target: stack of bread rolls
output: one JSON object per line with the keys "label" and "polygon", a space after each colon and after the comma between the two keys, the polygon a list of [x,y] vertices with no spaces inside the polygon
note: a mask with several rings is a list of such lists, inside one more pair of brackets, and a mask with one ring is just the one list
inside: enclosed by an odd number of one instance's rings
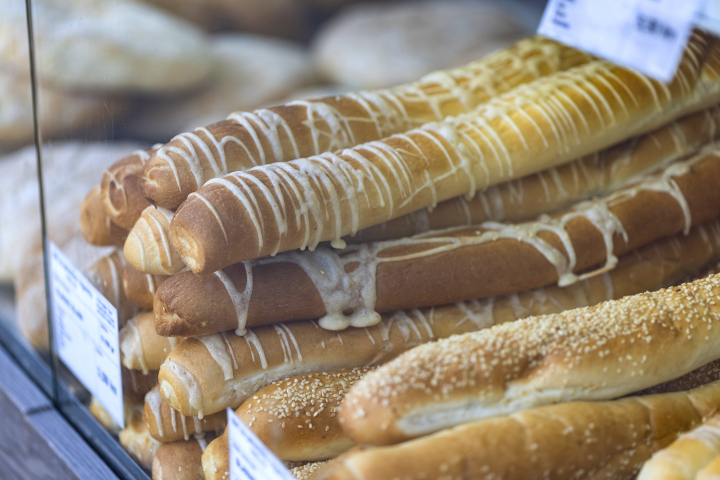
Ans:
{"label": "stack of bread rolls", "polygon": [[[122,430],[152,439],[152,453],[136,456],[152,467],[154,478],[228,478],[229,464],[225,409],[231,408],[299,478],[574,478],[630,478],[651,455],[719,411],[720,395],[717,384],[715,304],[720,278],[709,276],[670,290],[657,290],[680,283],[720,259],[720,46],[704,33],[694,32],[672,83],[667,85],[540,37],[533,37],[463,67],[429,74],[414,83],[231,114],[226,120],[175,136],[169,143],[129,154],[109,168],[82,208],[87,242],[123,246],[108,265],[105,284],[121,306],[121,362],[136,386],[123,386],[144,397],[142,423]],[[570,445],[581,445],[576,458],[563,458]],[[653,387],[641,397],[616,398]]]}

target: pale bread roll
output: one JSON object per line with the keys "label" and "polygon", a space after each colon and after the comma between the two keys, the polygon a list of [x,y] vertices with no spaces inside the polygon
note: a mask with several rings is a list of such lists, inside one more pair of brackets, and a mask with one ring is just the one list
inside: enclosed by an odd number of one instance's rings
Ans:
{"label": "pale bread roll", "polygon": [[139,370],[145,374],[152,370],[158,370],[169,353],[184,339],[173,337],[163,337],[156,334],[154,326],[154,317],[152,312],[141,312],[133,318],[129,319],[119,332],[120,354],[122,365],[131,370]]}
{"label": "pale bread roll", "polygon": [[227,423],[227,416],[224,410],[201,418],[195,417],[187,417],[182,415],[162,400],[158,385],[145,395],[144,406],[144,416],[150,435],[158,441],[165,443],[187,440],[192,436],[209,432],[223,432]]}

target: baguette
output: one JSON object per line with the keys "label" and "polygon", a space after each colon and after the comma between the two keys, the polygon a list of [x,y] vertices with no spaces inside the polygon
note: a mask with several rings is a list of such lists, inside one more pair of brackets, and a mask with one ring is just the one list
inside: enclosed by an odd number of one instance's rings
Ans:
{"label": "baguette", "polygon": [[123,245],[129,231],[120,227],[111,221],[110,217],[106,213],[102,205],[100,187],[96,186],[90,191],[81,204],[80,213],[80,227],[83,238],[89,243],[93,245],[104,246]]}
{"label": "baguette", "polygon": [[154,326],[154,315],[150,312],[142,312],[127,321],[119,333],[120,352],[121,364],[130,370],[139,370],[147,375],[150,370],[158,370],[167,356],[178,344],[183,338],[164,337],[156,334]]}
{"label": "baguette", "polygon": [[713,460],[720,455],[720,416],[715,415],[696,428],[682,435],[669,446],[656,452],[649,461],[644,464],[636,480],[695,480],[699,472]]}
{"label": "baguette", "polygon": [[207,432],[220,432],[225,429],[227,422],[227,416],[225,412],[221,411],[214,414],[205,416],[202,420],[197,417],[189,417],[183,416],[169,406],[162,399],[159,387],[156,386],[146,394],[144,404],[144,416],[150,435],[160,442],[166,443],[189,439],[191,435],[201,434]]}
{"label": "baguette", "polygon": [[690,430],[707,418],[717,413],[720,402],[720,384],[716,383],[690,391],[599,402],[576,402],[535,408],[496,418],[477,421],[394,446],[357,449],[327,463],[312,480],[386,480],[395,479],[412,480],[451,479],[455,480],[494,479],[513,480],[632,479],[644,461],[656,451],[668,445],[681,433]]}
{"label": "baguette", "polygon": [[716,344],[720,339],[720,303],[715,302],[720,294],[720,276],[716,275],[656,292],[641,294],[557,314],[534,317],[418,347],[369,374],[352,388],[343,403],[340,420],[348,437],[358,444],[391,444],[470,421],[510,413],[540,405],[577,400],[594,400],[614,398],[676,378],[720,357]]}
{"label": "baguette", "polygon": [[127,300],[142,310],[152,310],[154,297],[156,290],[168,277],[163,275],[153,275],[142,273],[135,269],[128,261],[124,263],[122,277],[123,287]]}
{"label": "baguette", "polygon": [[385,315],[378,325],[365,328],[351,328],[338,332],[322,329],[313,321],[295,322],[248,330],[244,338],[229,332],[184,340],[168,357],[159,371],[162,396],[170,405],[186,416],[209,414],[240,404],[261,388],[275,381],[310,372],[337,370],[381,364],[415,345],[461,333],[474,331],[527,316],[562,311],[671,284],[716,258],[720,250],[720,222],[694,228],[689,235],[668,239],[623,257],[614,270],[579,282],[568,287],[550,287],[503,297]]}
{"label": "baguette", "polygon": [[86,271],[86,276],[90,281],[111,304],[117,309],[118,319],[118,326],[123,327],[128,319],[135,313],[135,306],[129,302],[125,295],[122,285],[122,274],[124,261],[121,252],[115,251],[101,258],[88,267]]}
{"label": "baguette", "polygon": [[460,226],[476,225],[486,221],[519,222],[566,207],[581,200],[606,193],[642,174],[666,165],[686,155],[693,153],[703,145],[720,137],[720,108],[716,106],[682,118],[645,135],[636,137],[598,152],[580,158],[572,162],[479,191],[471,199],[461,196],[440,203],[433,209],[422,209],[375,226],[358,231],[355,236],[344,238],[349,243],[360,243],[406,237],[430,230],[437,230]]}
{"label": "baguette", "polygon": [[186,267],[169,242],[168,233],[173,214],[170,210],[150,206],[144,210],[130,232],[124,246],[124,253],[129,263],[140,272],[157,275],[172,275],[179,272]]}
{"label": "baguette", "polygon": [[[470,201],[461,196],[441,203],[433,209],[423,209],[360,231],[354,236],[344,238],[350,243],[377,241],[405,237],[431,230],[478,224],[484,221],[521,221],[568,206],[582,199],[606,193],[642,173],[660,167],[691,153],[720,135],[720,108],[715,107],[684,117],[648,134],[630,140],[563,165],[480,191]],[[151,223],[147,221],[138,222],[131,232],[126,248],[126,258],[145,272],[175,273],[185,267],[182,261],[168,244],[169,224],[165,217]],[[171,258],[175,268],[164,268],[164,258]]]}
{"label": "baguette", "polygon": [[152,480],[205,480],[202,469],[202,456],[208,445],[214,439],[214,435],[208,434],[209,435],[198,436],[182,441],[161,444],[157,449],[154,457],[152,461]]}
{"label": "baguette", "polygon": [[541,37],[537,36],[521,41],[507,49],[461,68],[433,73],[414,83],[399,86],[389,90],[378,90],[291,103],[250,113],[240,112],[230,115],[227,120],[177,136],[151,156],[144,168],[142,186],[145,196],[158,206],[174,209],[209,179],[262,164],[285,161],[351,146],[355,144],[374,140],[469,110],[497,94],[533,80],[590,61],[588,55]]}
{"label": "baguette", "polygon": [[210,180],[179,207],[170,226],[170,240],[185,264],[195,273],[206,274],[238,262],[299,248],[315,248],[320,242],[329,240],[335,247],[344,247],[343,236],[463,194],[472,195],[479,189],[559,165],[622,140],[657,128],[673,119],[703,109],[720,101],[720,81],[698,81],[708,43],[702,35],[692,36],[674,81],[669,87],[607,62],[594,62],[527,84],[496,98],[468,113],[382,140],[366,143],[343,151],[259,167]]}
{"label": "baguette", "polygon": [[113,223],[127,230],[132,228],[143,210],[151,205],[143,194],[141,188],[141,182],[143,165],[155,150],[138,150],[116,162],[103,172],[100,188],[100,196],[104,210]]}
{"label": "baguette", "polygon": [[208,276],[197,276],[189,272],[178,274],[158,288],[154,303],[157,332],[162,335],[196,335],[266,325],[284,321],[320,318],[319,326],[333,330],[371,325],[379,320],[378,313],[444,304],[512,293],[556,283],[567,285],[582,277],[581,273],[604,262],[599,271],[611,269],[620,255],[664,237],[685,231],[692,225],[711,221],[720,216],[720,145],[712,144],[693,157],[671,165],[655,175],[592,202],[587,202],[555,215],[520,224],[485,223],[480,225],[418,235],[410,238],[353,246],[338,252],[323,246],[312,252],[287,252],[276,256],[237,264]]}

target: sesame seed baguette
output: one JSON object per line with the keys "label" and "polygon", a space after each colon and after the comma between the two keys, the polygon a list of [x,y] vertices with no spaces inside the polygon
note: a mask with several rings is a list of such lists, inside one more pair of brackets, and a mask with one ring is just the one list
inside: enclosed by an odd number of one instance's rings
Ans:
{"label": "sesame seed baguette", "polygon": [[654,453],[651,459],[644,464],[636,480],[695,480],[699,472],[713,460],[720,455],[720,416],[715,415],[697,427],[679,436],[672,444]]}
{"label": "sesame seed baguette", "polygon": [[440,203],[432,209],[422,209],[375,226],[358,231],[356,235],[344,238],[349,243],[360,243],[406,237],[427,231],[462,226],[476,225],[486,221],[498,221],[513,222],[526,221],[542,214],[565,208],[581,200],[604,194],[623,185],[637,176],[665,165],[695,151],[705,144],[720,137],[720,107],[716,106],[672,122],[647,134],[639,136],[565,164],[479,191],[471,199],[461,196]]}
{"label": "sesame seed baguette", "polygon": [[164,275],[153,275],[140,272],[132,266],[129,262],[125,262],[122,275],[123,289],[128,300],[142,310],[152,310],[154,297],[156,290],[168,277]]}
{"label": "sesame seed baguette", "polygon": [[159,206],[171,209],[177,208],[189,195],[210,179],[258,165],[285,161],[334,150],[377,139],[466,111],[496,95],[533,80],[590,61],[590,56],[540,36],[534,36],[464,67],[432,73],[415,82],[388,89],[368,91],[304,101],[298,101],[252,112],[235,112],[223,121],[179,135],[150,157],[145,166],[142,187],[146,196]]}
{"label": "sesame seed baguette", "polygon": [[624,256],[614,270],[581,281],[567,287],[549,287],[507,296],[438,307],[387,314],[378,325],[333,332],[319,327],[315,321],[303,321],[251,329],[243,338],[231,332],[186,339],[174,349],[163,364],[159,373],[162,394],[167,403],[184,415],[210,414],[240,404],[256,391],[273,382],[305,373],[383,364],[402,352],[422,343],[480,329],[532,315],[556,312],[661,287],[676,282],[716,258],[720,252],[720,221],[708,225],[693,228],[688,236],[679,235]]}
{"label": "sesame seed baguette", "polygon": [[99,259],[87,268],[85,272],[86,276],[90,281],[111,304],[117,309],[118,319],[118,326],[121,328],[125,325],[126,321],[136,313],[136,308],[126,297],[122,284],[122,273],[124,260],[120,251],[114,251],[113,252]]}
{"label": "sesame seed baguette", "polygon": [[343,433],[336,419],[340,403],[351,386],[371,369],[365,368],[328,372],[316,372],[294,377],[278,382],[273,383],[259,390],[235,411],[238,416],[278,458],[284,461],[317,461],[333,458],[351,448],[353,444]]}
{"label": "sesame seed baguette", "polygon": [[202,436],[197,436],[189,439],[171,443],[164,443],[159,446],[156,451],[152,463],[152,480],[205,480],[202,468],[202,456],[209,443],[215,439],[214,434],[207,434]]}
{"label": "sesame seed baguette", "polygon": [[172,275],[181,271],[186,268],[181,259],[169,242],[168,233],[174,213],[169,210],[149,206],[144,210],[128,235],[124,245],[124,254],[128,262],[140,272],[157,275]]}
{"label": "sesame seed baguette", "polygon": [[142,192],[140,184],[143,166],[154,150],[138,150],[116,162],[104,171],[100,186],[101,190],[101,204],[109,218],[117,225],[127,230],[131,229],[144,209],[150,205]]}
{"label": "sesame seed baguette", "polygon": [[100,187],[96,185],[87,195],[81,204],[80,213],[80,227],[83,238],[92,245],[103,246],[123,245],[128,234],[128,231],[113,223],[104,210],[101,201]]}
{"label": "sesame seed baguette", "polygon": [[593,400],[614,398],[676,378],[720,357],[716,344],[720,339],[720,276],[713,276],[660,291],[635,295],[557,314],[534,317],[443,340],[416,348],[366,376],[351,389],[343,403],[340,420],[347,435],[358,444],[391,444],[470,421],[510,413],[540,405],[577,400]]}
{"label": "sesame seed baguette", "polygon": [[681,433],[689,430],[717,412],[720,405],[720,384],[716,383],[690,391],[596,402],[575,402],[534,408],[496,418],[480,420],[393,446],[355,449],[328,463],[311,478],[315,480],[387,480],[401,478],[405,480],[452,479],[457,480],[492,479],[515,480],[632,479],[643,463],[654,452],[668,445]]}
{"label": "sesame seed baguette", "polygon": [[160,336],[155,332],[153,312],[141,312],[133,318],[129,319],[119,332],[119,341],[121,364],[129,369],[142,371],[145,375],[151,370],[158,370],[169,353],[181,342],[182,338]]}
{"label": "sesame seed baguette", "polygon": [[291,473],[294,475],[297,480],[307,480],[311,478],[314,473],[318,471],[321,467],[327,463],[327,461],[321,461],[317,462],[313,462],[300,466],[291,469]]}
{"label": "sesame seed baguette", "polygon": [[207,432],[223,432],[227,424],[227,416],[225,410],[209,415],[204,416],[202,420],[195,416],[191,417],[184,416],[169,406],[161,397],[159,386],[157,386],[147,393],[144,402],[144,416],[150,435],[157,440],[164,443],[174,442],[182,440],[188,440],[190,436]]}
{"label": "sesame seed baguette", "polygon": [[709,48],[703,35],[692,36],[674,82],[668,86],[607,62],[596,61],[537,80],[496,97],[470,112],[381,140],[366,143],[335,153],[327,153],[293,161],[260,166],[208,181],[178,208],[170,226],[170,240],[185,264],[195,273],[206,274],[238,262],[305,247],[313,248],[324,240],[341,247],[345,235],[464,194],[472,195],[479,189],[560,165],[628,138],[657,128],[676,118],[707,108],[720,100],[720,81],[697,81]]}
{"label": "sesame seed baguette", "polygon": [[340,252],[323,246],[313,251],[291,251],[262,259],[240,263],[206,276],[198,276],[188,272],[175,275],[158,288],[153,306],[157,332],[162,335],[198,335],[294,320],[320,318],[319,325],[332,330],[372,325],[380,319],[378,313],[430,306],[513,293],[556,283],[567,286],[593,267],[606,271],[614,266],[618,256],[662,238],[720,217],[720,144],[711,144],[695,155],[668,166],[655,174],[598,199],[577,205],[566,211],[518,224],[487,222],[481,225],[427,233],[404,239],[349,246]]}

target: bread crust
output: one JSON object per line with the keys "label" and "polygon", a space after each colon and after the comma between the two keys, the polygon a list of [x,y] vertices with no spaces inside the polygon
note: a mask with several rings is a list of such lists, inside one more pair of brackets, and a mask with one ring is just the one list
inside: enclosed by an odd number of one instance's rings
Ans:
{"label": "bread crust", "polygon": [[168,233],[173,212],[168,210],[149,206],[142,213],[130,231],[124,245],[124,255],[128,262],[137,270],[141,272],[156,275],[172,275],[179,272],[186,267],[169,242]]}
{"label": "bread crust", "polygon": [[690,225],[711,221],[720,216],[720,147],[712,144],[691,158],[672,164],[656,174],[599,199],[535,221],[515,225],[491,223],[425,234],[410,238],[349,247],[341,252],[322,247],[312,252],[288,252],[272,257],[234,265],[212,275],[197,276],[189,272],[176,275],[158,289],[154,302],[157,331],[163,335],[197,335],[293,320],[320,318],[320,326],[333,329],[370,325],[379,318],[374,313],[430,306],[508,294],[557,283],[565,285],[577,280],[578,275],[605,262],[601,269],[611,269],[618,256],[662,238],[687,230]]}
{"label": "bread crust", "polygon": [[165,359],[169,354],[183,339],[174,337],[164,337],[157,334],[154,327],[154,315],[150,312],[141,312],[133,318],[129,319],[119,332],[120,356],[122,365],[131,370],[138,370],[147,375],[150,370],[158,370]]}
{"label": "bread crust", "polygon": [[[476,190],[556,166],[633,136],[650,131],[680,116],[704,109],[720,100],[720,83],[698,81],[707,43],[702,36],[694,36],[689,45],[674,84],[662,85],[634,72],[603,62],[592,62],[525,85],[497,97],[473,111],[381,140],[358,145],[337,153],[328,153],[288,162],[265,165],[208,181],[179,207],[170,226],[170,240],[185,264],[195,273],[206,274],[238,262],[305,247],[314,248],[323,240],[341,246],[343,236],[451,198],[474,194]],[[547,113],[553,104],[560,114],[554,121]]]}
{"label": "bread crust", "polygon": [[224,431],[227,423],[227,416],[224,410],[210,415],[206,415],[203,419],[183,416],[173,409],[162,400],[158,385],[148,392],[144,400],[144,418],[150,435],[157,440],[164,443],[177,442],[183,440],[189,440],[191,436],[207,433],[216,433]]}
{"label": "bread crust", "polygon": [[169,277],[165,275],[154,275],[142,273],[135,269],[128,261],[124,263],[122,276],[123,288],[127,299],[139,308],[143,310],[152,310],[155,292],[160,285]]}
{"label": "bread crust", "polygon": [[140,182],[144,163],[155,150],[139,150],[119,160],[103,172],[100,188],[101,203],[108,217],[117,225],[127,231],[133,228],[142,211],[150,205],[141,190]]}
{"label": "bread crust", "polygon": [[121,245],[125,242],[128,232],[113,222],[104,210],[101,201],[100,187],[96,185],[88,194],[83,201],[80,210],[80,227],[83,238],[90,244],[100,246],[108,246]]}
{"label": "bread crust", "polygon": [[588,62],[589,56],[545,38],[535,36],[520,41],[512,47],[460,68],[430,74],[419,81],[390,89],[356,93],[305,101],[298,101],[267,109],[232,114],[226,120],[179,135],[150,157],[144,169],[142,183],[143,192],[158,206],[175,209],[192,193],[208,180],[235,171],[247,169],[257,165],[291,160],[329,151],[339,150],[356,144],[378,139],[467,111],[497,94],[546,75]]}
{"label": "bread crust", "polygon": [[190,439],[178,441],[173,443],[164,443],[159,446],[156,451],[152,463],[152,480],[204,480],[202,469],[202,455],[206,448],[209,442],[216,437],[212,434],[205,435],[197,436]]}

